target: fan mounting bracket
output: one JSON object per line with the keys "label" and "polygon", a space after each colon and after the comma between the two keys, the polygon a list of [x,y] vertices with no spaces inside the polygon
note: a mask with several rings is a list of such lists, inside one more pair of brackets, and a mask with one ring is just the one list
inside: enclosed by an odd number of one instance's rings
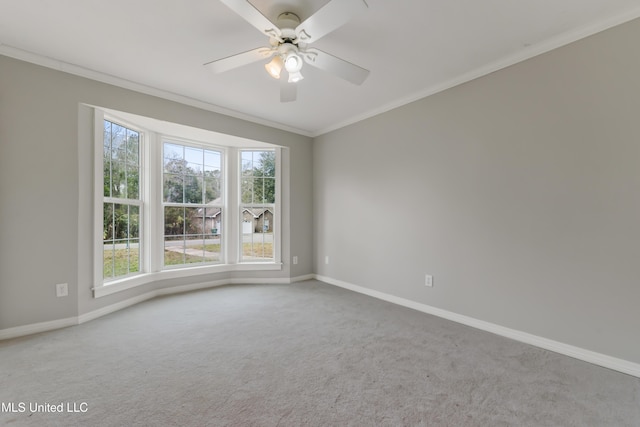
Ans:
{"label": "fan mounting bracket", "polygon": [[297,37],[295,30],[301,22],[299,17],[295,14],[291,12],[284,12],[279,15],[276,21],[276,25],[280,30],[281,35],[280,37],[285,40],[295,40]]}

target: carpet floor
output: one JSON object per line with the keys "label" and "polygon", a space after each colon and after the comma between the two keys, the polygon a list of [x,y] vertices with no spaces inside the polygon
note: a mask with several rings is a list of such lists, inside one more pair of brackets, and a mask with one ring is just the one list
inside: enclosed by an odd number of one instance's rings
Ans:
{"label": "carpet floor", "polygon": [[319,282],[309,281],[292,285],[255,285],[229,286],[153,299],[82,325],[0,342],[0,426],[506,426],[640,426],[640,379]]}

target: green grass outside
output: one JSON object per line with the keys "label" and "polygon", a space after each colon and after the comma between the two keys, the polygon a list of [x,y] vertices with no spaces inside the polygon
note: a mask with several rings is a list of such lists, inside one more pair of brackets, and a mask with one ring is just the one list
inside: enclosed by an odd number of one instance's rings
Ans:
{"label": "green grass outside", "polygon": [[203,262],[202,257],[193,256],[188,254],[182,254],[182,253],[165,250],[164,253],[164,265],[172,265],[191,264],[196,263]]}
{"label": "green grass outside", "polygon": [[273,258],[273,243],[264,242],[266,243],[243,243],[243,256],[255,257],[264,258]]}
{"label": "green grass outside", "polygon": [[[103,277],[106,278],[118,277],[126,275],[130,273],[134,273],[139,271],[139,251],[136,249],[119,249],[114,251],[108,250],[104,250],[103,261]],[[115,263],[114,260],[114,255],[115,257]]]}
{"label": "green grass outside", "polygon": [[[116,251],[104,251],[103,277],[108,278],[124,276],[130,273],[134,273],[139,271],[139,252],[136,250],[118,249]],[[164,265],[171,265],[191,264],[211,261],[214,259],[190,255],[172,251],[164,250]],[[273,258],[273,243],[243,243],[243,256],[261,258]],[[216,253],[220,253],[221,248],[221,244],[194,245],[190,248]],[[113,269],[115,274],[111,275]]]}

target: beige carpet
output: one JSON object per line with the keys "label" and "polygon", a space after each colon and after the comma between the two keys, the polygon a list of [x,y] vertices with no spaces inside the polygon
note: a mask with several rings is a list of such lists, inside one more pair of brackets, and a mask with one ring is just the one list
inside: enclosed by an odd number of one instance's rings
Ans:
{"label": "beige carpet", "polygon": [[[640,426],[640,379],[606,369],[314,281],[291,285],[261,285],[225,287],[156,299],[76,327],[0,342],[0,426],[517,426]],[[30,410],[30,404],[57,408],[63,403],[63,413]]]}

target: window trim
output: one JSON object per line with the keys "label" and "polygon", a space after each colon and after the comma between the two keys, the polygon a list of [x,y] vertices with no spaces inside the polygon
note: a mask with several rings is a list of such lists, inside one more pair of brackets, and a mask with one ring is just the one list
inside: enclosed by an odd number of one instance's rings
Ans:
{"label": "window trim", "polygon": [[[193,277],[230,272],[253,271],[281,271],[283,267],[281,252],[282,231],[281,227],[282,177],[282,147],[270,143],[268,149],[276,151],[276,200],[274,208],[276,215],[274,222],[274,261],[254,262],[240,262],[239,247],[233,234],[240,234],[238,193],[240,176],[238,164],[240,160],[240,148],[222,143],[200,141],[155,131],[146,127],[118,117],[116,112],[106,112],[96,106],[93,110],[94,128],[92,145],[94,149],[94,191],[93,250],[94,255],[93,270],[93,289],[94,299],[161,280]],[[189,266],[182,265],[169,268],[164,268],[164,228],[162,188],[163,156],[162,144],[163,138],[204,148],[211,148],[222,151],[223,183],[223,230],[228,230],[220,263]],[[98,151],[103,143],[103,123],[106,119],[140,132],[141,138],[140,154],[142,173],[140,179],[142,225],[140,229],[140,272],[105,282],[103,278],[103,254],[102,250],[103,226],[103,167],[102,150]],[[256,141],[256,146],[242,149],[259,150],[264,147],[263,143]],[[203,282],[213,280],[203,277]]]}

